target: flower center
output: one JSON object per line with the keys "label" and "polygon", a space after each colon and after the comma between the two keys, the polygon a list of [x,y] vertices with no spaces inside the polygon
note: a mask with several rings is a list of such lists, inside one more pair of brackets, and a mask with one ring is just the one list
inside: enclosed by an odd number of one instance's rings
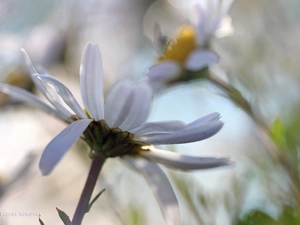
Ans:
{"label": "flower center", "polygon": [[188,56],[196,47],[196,39],[195,37],[196,35],[194,27],[190,26],[184,26],[180,31],[176,40],[177,41],[171,41],[167,43],[165,50],[163,54],[158,60],[160,62],[168,60],[172,60],[176,61],[182,65],[186,60]]}
{"label": "flower center", "polygon": [[122,156],[128,154],[134,154],[142,150],[142,147],[149,144],[142,142],[134,140],[134,135],[126,131],[122,131],[121,129],[117,128],[110,128],[103,119],[99,121],[92,121],[84,132],[84,138],[83,138],[90,147],[92,156],[96,154],[100,154],[106,157],[113,157]]}

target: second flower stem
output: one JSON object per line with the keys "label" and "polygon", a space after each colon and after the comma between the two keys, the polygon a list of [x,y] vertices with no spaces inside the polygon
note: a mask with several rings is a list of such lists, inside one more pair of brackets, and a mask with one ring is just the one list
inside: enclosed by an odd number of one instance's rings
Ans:
{"label": "second flower stem", "polygon": [[270,151],[270,153],[281,165],[286,171],[289,175],[292,182],[291,188],[296,201],[298,205],[299,214],[300,212],[300,192],[297,186],[298,182],[299,182],[294,168],[291,166],[287,155],[283,154],[280,148],[274,142],[270,136],[270,132],[268,127],[259,120],[257,118],[253,112],[249,103],[236,88],[214,75],[210,73],[208,80],[225,91],[233,102],[247,113],[258,126],[264,135],[265,137],[263,142],[267,146]]}

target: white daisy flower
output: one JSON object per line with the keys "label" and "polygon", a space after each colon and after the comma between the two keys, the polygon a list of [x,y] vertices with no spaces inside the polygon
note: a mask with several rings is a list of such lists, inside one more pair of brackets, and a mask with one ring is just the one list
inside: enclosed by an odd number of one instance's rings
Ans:
{"label": "white daisy flower", "polygon": [[[218,30],[218,36],[225,36],[224,29],[219,30],[223,21],[227,21],[227,28],[229,29],[228,23],[229,19],[224,20],[233,1],[231,0],[203,0],[198,2],[193,8],[193,23],[183,26],[179,31],[175,40],[168,41],[162,54],[159,58],[157,64],[149,69],[146,75],[148,79],[149,84],[155,89],[167,84],[182,81],[191,80],[198,77],[193,77],[191,73],[184,73],[187,71],[191,71],[198,72],[209,66],[219,62],[219,57],[213,51],[209,50],[209,44],[210,40]],[[157,45],[161,45],[166,42],[167,38],[162,35],[162,31],[158,24],[156,23],[154,33],[154,41]]]}
{"label": "white daisy flower", "polygon": [[[39,166],[43,175],[48,175],[79,137],[82,137],[91,148],[91,157],[99,155],[104,158],[119,157],[127,164],[145,177],[156,196],[167,224],[177,225],[181,223],[179,208],[175,194],[164,172],[157,164],[161,164],[171,168],[185,170],[203,169],[223,166],[231,164],[228,158],[203,157],[193,157],[156,149],[151,145],[164,144],[178,144],[199,141],[210,137],[217,133],[223,126],[218,113],[213,113],[187,124],[180,121],[146,122],[150,110],[152,99],[152,90],[146,82],[134,82],[127,80],[121,81],[113,86],[105,100],[103,96],[103,72],[100,51],[97,45],[88,44],[83,54],[80,72],[80,86],[84,109],[79,104],[65,85],[55,78],[49,75],[37,74],[28,59],[29,64],[33,73],[32,78],[38,88],[53,106],[49,106],[34,95],[21,89],[4,84],[0,84],[0,91],[25,101],[46,111],[69,123],[71,123],[48,144],[41,157]],[[63,102],[68,105],[72,112],[64,106]]]}

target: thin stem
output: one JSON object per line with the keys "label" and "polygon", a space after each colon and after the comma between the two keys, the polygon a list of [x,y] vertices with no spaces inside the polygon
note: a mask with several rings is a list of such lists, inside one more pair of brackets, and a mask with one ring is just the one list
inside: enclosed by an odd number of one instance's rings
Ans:
{"label": "thin stem", "polygon": [[89,210],[89,205],[92,194],[97,180],[100,173],[102,167],[105,161],[105,158],[101,156],[95,156],[95,157],[92,161],[92,162],[88,176],[83,190],[80,197],[74,216],[73,215],[72,225],[81,225],[84,216]]}
{"label": "thin stem", "polygon": [[276,145],[270,136],[269,128],[263,123],[259,120],[257,118],[253,112],[249,103],[236,88],[214,75],[211,73],[208,79],[213,83],[225,91],[233,101],[236,105],[243,109],[256,124],[264,136],[262,140],[269,150],[269,152],[281,165],[285,169],[289,176],[292,182],[291,188],[298,206],[298,210],[300,210],[300,193],[298,187],[297,189],[298,180],[295,169],[291,166],[287,156],[280,151],[279,146]]}
{"label": "thin stem", "polygon": [[219,87],[224,90],[235,103],[235,104],[243,109],[254,121],[258,123],[257,119],[254,115],[250,105],[248,102],[236,88],[231,85],[227,83],[223,80],[213,74],[210,74],[209,78],[208,78],[211,82]]}

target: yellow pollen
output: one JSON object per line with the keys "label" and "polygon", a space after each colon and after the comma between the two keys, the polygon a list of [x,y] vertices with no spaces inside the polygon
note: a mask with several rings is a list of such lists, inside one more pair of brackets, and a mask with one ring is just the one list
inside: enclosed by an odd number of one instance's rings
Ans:
{"label": "yellow pollen", "polygon": [[154,146],[150,145],[145,145],[147,146],[142,146],[141,149],[144,150],[149,150],[150,151],[154,149]]}
{"label": "yellow pollen", "polygon": [[168,60],[172,60],[176,61],[181,64],[184,64],[188,56],[196,47],[196,40],[195,35],[196,35],[194,27],[190,26],[185,26],[180,29],[177,39],[175,40],[177,41],[172,41],[168,42],[164,52],[163,55],[157,60],[160,62]]}

